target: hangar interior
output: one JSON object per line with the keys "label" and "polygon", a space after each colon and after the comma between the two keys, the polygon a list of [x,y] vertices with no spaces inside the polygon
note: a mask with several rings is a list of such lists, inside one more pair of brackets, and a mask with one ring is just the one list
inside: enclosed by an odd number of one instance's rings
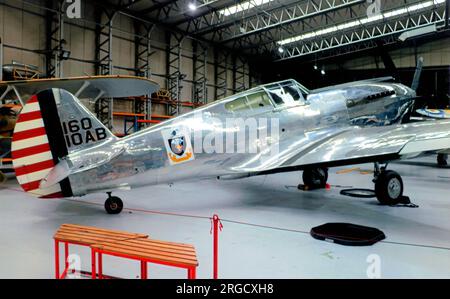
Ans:
{"label": "hangar interior", "polygon": [[[48,78],[119,75],[144,77],[155,82],[162,88],[154,93],[123,98],[81,98],[83,104],[117,136],[123,137],[170,120],[208,104],[262,84],[293,78],[311,90],[353,81],[389,76],[409,87],[418,66],[419,57],[423,57],[423,69],[417,94],[424,98],[415,108],[447,109],[450,104],[450,69],[449,0],[397,0],[393,1],[331,0],[119,0],[98,1],[0,0],[0,83]],[[0,222],[2,226],[0,248],[0,278],[54,278],[53,234],[62,223],[71,223],[144,233],[159,239],[195,245],[199,263],[198,278],[212,278],[213,262],[212,215],[219,214],[223,228],[219,234],[219,278],[450,278],[450,205],[448,198],[450,171],[444,163],[437,164],[435,154],[406,161],[394,162],[389,166],[402,175],[406,193],[419,208],[379,205],[374,198],[365,199],[342,196],[339,190],[347,188],[372,188],[372,163],[330,168],[327,190],[302,191],[297,188],[302,178],[301,171],[282,173],[238,180],[170,183],[117,192],[126,202],[121,215],[107,215],[102,208],[105,195],[96,193],[73,199],[37,199],[22,191],[11,169],[2,170]],[[346,222],[375,227],[386,233],[387,239],[369,247],[349,247],[315,240],[308,234],[311,228],[328,222]],[[114,257],[104,257],[105,271],[116,277],[137,278],[138,266]],[[184,278],[183,270],[151,264],[150,278]],[[0,106],[20,110],[18,91],[1,89],[2,96]],[[89,250],[77,249],[83,269],[89,266]],[[2,147],[0,166],[10,165],[11,159]],[[379,273],[370,268],[377,262],[381,264]]]}

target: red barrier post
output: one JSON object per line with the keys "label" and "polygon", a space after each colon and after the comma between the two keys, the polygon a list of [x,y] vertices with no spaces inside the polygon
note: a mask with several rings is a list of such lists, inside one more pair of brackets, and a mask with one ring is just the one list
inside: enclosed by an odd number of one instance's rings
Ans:
{"label": "red barrier post", "polygon": [[218,279],[218,239],[219,229],[222,230],[222,224],[218,215],[214,214],[212,219],[213,225],[213,279]]}

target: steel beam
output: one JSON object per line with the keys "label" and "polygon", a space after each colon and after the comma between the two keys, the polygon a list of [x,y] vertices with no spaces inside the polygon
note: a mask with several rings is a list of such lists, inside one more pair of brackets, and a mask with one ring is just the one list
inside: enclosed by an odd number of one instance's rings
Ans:
{"label": "steel beam", "polygon": [[300,41],[292,45],[286,45],[283,53],[279,54],[280,58],[277,61],[285,60],[316,53],[321,53],[324,51],[352,45],[359,43],[387,37],[410,30],[434,24],[443,24],[445,21],[445,13],[444,9],[435,9],[421,12],[414,15],[408,15],[402,18],[390,20],[383,20],[374,24],[367,24],[363,27],[359,26],[352,30],[333,32],[332,34],[320,36],[321,37]]}

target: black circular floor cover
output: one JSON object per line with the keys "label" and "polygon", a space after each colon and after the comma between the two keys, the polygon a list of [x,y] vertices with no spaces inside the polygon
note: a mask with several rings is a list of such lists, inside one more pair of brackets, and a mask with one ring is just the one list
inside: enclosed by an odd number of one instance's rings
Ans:
{"label": "black circular floor cover", "polygon": [[343,195],[352,197],[365,198],[372,198],[376,197],[375,191],[370,189],[353,188],[351,189],[344,189],[340,191],[340,194]]}
{"label": "black circular floor cover", "polygon": [[350,246],[368,246],[373,244],[386,238],[385,234],[379,229],[370,227],[364,226],[348,223],[327,223],[322,225],[312,228],[310,232],[311,236],[316,239],[321,240],[332,242],[343,245]]}

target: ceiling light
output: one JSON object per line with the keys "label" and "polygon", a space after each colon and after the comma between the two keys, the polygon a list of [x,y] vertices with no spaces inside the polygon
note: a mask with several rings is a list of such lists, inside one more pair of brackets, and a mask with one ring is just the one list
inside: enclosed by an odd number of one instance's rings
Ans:
{"label": "ceiling light", "polygon": [[225,8],[219,11],[219,14],[221,14],[225,16],[229,16],[245,10],[248,10],[253,8],[270,2],[275,0],[250,0],[252,1],[248,1],[237,4],[236,5]]}
{"label": "ceiling light", "polygon": [[191,11],[195,11],[197,8],[196,4],[194,3],[190,3],[189,2],[188,7]]}
{"label": "ceiling light", "polygon": [[283,47],[280,46],[278,49],[279,54],[280,53],[283,53],[284,51]]}

